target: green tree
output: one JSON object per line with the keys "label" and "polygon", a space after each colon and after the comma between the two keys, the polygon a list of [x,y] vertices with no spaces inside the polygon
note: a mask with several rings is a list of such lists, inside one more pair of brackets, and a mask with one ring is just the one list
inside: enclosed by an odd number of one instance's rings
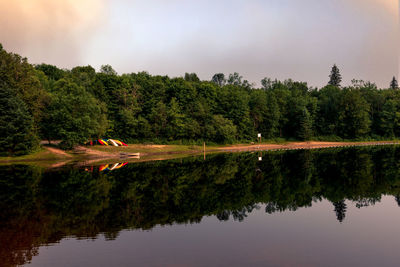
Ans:
{"label": "green tree", "polygon": [[102,136],[106,131],[108,124],[106,114],[106,107],[96,99],[82,87],[69,80],[62,79],[56,82],[51,103],[48,110],[48,116],[42,125],[47,129],[48,139],[61,139],[63,148],[71,148],[76,145],[87,141],[92,138],[96,139]]}
{"label": "green tree", "polygon": [[226,81],[225,76],[223,73],[217,73],[215,74],[214,74],[211,81],[217,85],[221,87],[225,85]]}
{"label": "green tree", "polygon": [[278,136],[279,132],[279,118],[280,114],[278,105],[276,101],[275,97],[271,92],[267,92],[262,90],[252,90],[249,103],[250,111],[250,116],[252,120],[255,129],[257,133],[261,133],[266,138],[273,138]]}
{"label": "green tree", "polygon": [[222,88],[218,92],[218,103],[215,112],[232,121],[237,128],[238,134],[241,140],[252,140],[255,135],[254,131],[254,127],[251,120],[250,115],[249,101],[250,99],[248,91],[244,88],[239,86],[227,85]]}
{"label": "green tree", "polygon": [[35,65],[35,68],[38,70],[42,71],[48,78],[53,80],[56,81],[62,78],[66,75],[65,71],[53,65],[46,64],[42,63],[44,64]]}
{"label": "green tree", "polygon": [[342,79],[339,69],[336,65],[335,63],[331,70],[331,74],[329,75],[330,79],[328,83],[328,84],[333,86],[340,87],[340,86]]}
{"label": "green tree", "polygon": [[13,90],[26,105],[29,113],[33,119],[33,126],[36,132],[38,132],[38,126],[43,116],[43,111],[48,103],[49,98],[47,92],[46,92],[42,83],[43,80],[39,71],[35,70],[32,65],[28,63],[27,59],[23,58],[19,55],[7,52],[0,47],[0,81]]}
{"label": "green tree", "polygon": [[184,79],[187,81],[192,82],[200,82],[200,79],[198,77],[196,73],[185,73]]}
{"label": "green tree", "polygon": [[29,113],[25,103],[20,99],[16,92],[3,82],[0,82],[0,131],[2,136],[0,139],[0,154],[10,156],[27,154],[37,148],[39,142],[34,129],[33,118]]}
{"label": "green tree", "polygon": [[299,137],[303,139],[304,140],[310,140],[313,134],[313,122],[310,114],[306,108],[304,108],[302,114],[300,122],[300,128]]}
{"label": "green tree", "polygon": [[111,67],[113,66],[106,64],[108,65],[102,65],[100,69],[100,72],[104,74],[111,75],[117,75],[117,72]]}
{"label": "green tree", "polygon": [[269,78],[266,77],[261,80],[261,84],[264,90],[268,90],[273,88],[273,86],[274,82]]}
{"label": "green tree", "polygon": [[344,90],[342,96],[340,106],[339,118],[340,124],[340,130],[342,137],[349,138],[355,138],[362,137],[369,133],[370,129],[371,122],[369,117],[369,113],[370,107],[366,101],[362,96],[359,90],[350,88]]}
{"label": "green tree", "polygon": [[243,78],[239,73],[235,72],[233,74],[229,74],[229,76],[227,82],[230,85],[241,86],[242,84],[242,78]]}
{"label": "green tree", "polygon": [[161,138],[159,137],[164,137],[165,131],[167,126],[168,118],[168,113],[167,106],[161,101],[159,101],[155,107],[154,106],[150,115],[149,116],[151,125],[152,123],[153,132],[152,134],[156,137]]}
{"label": "green tree", "polygon": [[166,134],[170,140],[175,140],[184,138],[188,135],[185,135],[185,117],[182,113],[178,103],[176,99],[172,98],[167,111],[167,117],[168,123],[166,129]]}
{"label": "green tree", "polygon": [[400,117],[399,102],[395,100],[391,99],[387,100],[383,107],[382,113],[381,116],[381,121],[380,126],[385,136],[391,137],[400,136]]}
{"label": "green tree", "polygon": [[228,119],[227,119],[220,115],[214,115],[213,118],[211,126],[214,128],[210,131],[212,134],[212,140],[219,143],[231,143],[235,141],[237,133],[237,129],[235,125]]}
{"label": "green tree", "polygon": [[337,135],[339,134],[338,130],[340,121],[339,122],[339,118],[341,98],[342,92],[339,88],[334,86],[329,85],[319,90],[317,97],[318,97],[318,110],[316,120],[316,126],[318,133],[324,136]]}

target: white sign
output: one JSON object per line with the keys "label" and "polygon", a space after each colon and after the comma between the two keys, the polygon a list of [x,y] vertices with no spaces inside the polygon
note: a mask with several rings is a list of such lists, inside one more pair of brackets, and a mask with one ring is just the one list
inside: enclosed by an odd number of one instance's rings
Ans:
{"label": "white sign", "polygon": [[261,138],[261,133],[258,133],[258,138]]}
{"label": "white sign", "polygon": [[258,160],[261,161],[262,161],[262,157],[258,157]]}

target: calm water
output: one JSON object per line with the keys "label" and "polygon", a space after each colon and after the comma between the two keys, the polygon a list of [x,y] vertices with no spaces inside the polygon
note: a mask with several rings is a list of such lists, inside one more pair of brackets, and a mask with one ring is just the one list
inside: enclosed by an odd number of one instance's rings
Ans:
{"label": "calm water", "polygon": [[300,151],[211,155],[206,158],[190,158],[166,161],[89,167],[77,167],[71,166],[56,170],[46,170],[36,167],[17,165],[0,167],[0,266],[164,266],[398,266],[400,261],[400,147],[391,146],[359,149],[335,149]]}

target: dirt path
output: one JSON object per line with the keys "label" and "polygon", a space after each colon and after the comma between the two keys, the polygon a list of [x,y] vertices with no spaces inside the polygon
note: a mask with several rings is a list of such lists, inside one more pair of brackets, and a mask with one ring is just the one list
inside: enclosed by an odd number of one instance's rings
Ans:
{"label": "dirt path", "polygon": [[399,144],[399,142],[390,141],[374,142],[321,142],[312,141],[308,142],[295,142],[284,144],[264,144],[256,145],[258,144],[250,145],[236,145],[225,147],[217,148],[222,151],[232,152],[239,151],[237,152],[243,151],[247,151],[270,150],[281,150],[304,149],[315,149],[320,148],[341,147],[364,146],[371,146],[388,145]]}
{"label": "dirt path", "polygon": [[120,153],[106,152],[98,150],[87,148],[89,147],[78,146],[76,148],[75,146],[75,151],[82,151],[80,152],[84,155],[87,155],[91,157],[102,158],[112,157],[119,156]]}
{"label": "dirt path", "polygon": [[71,157],[73,156],[60,149],[55,148],[53,147],[49,147],[45,146],[44,148],[50,152],[50,153],[61,156],[70,158]]}

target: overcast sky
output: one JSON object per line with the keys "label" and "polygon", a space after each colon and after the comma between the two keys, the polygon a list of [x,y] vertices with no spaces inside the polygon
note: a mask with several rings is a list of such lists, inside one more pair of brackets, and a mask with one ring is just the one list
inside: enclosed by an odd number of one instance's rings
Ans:
{"label": "overcast sky", "polygon": [[236,71],[250,81],[258,84],[263,77],[308,81],[311,86],[321,86],[327,83],[331,66],[336,63],[340,69],[346,85],[354,78],[374,81],[381,87],[387,87],[393,75],[399,75],[399,13],[398,0],[188,0],[56,0],[0,0],[0,41],[6,50],[26,56],[31,63],[48,63],[64,68],[71,68],[77,65],[91,65],[97,69],[104,64],[110,64],[119,73],[146,71],[152,74],[183,76],[185,72],[196,72],[201,79],[210,79],[214,73],[221,72],[228,74]]}

